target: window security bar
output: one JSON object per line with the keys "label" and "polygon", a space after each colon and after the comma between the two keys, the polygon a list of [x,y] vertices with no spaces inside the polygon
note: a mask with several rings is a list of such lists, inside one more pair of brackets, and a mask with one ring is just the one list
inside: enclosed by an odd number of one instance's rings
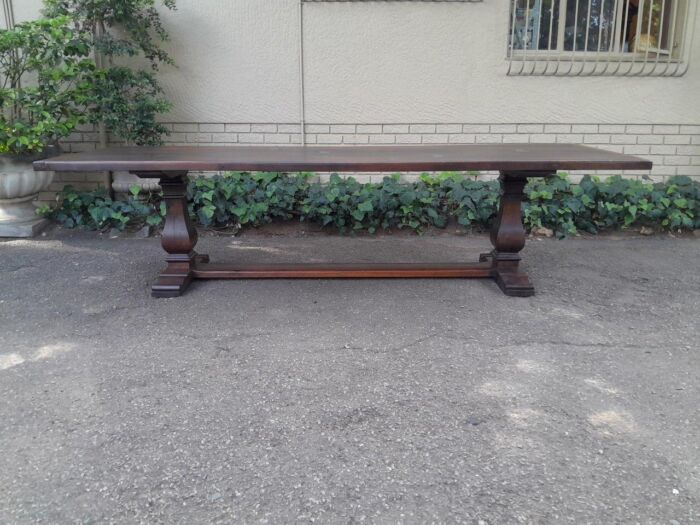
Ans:
{"label": "window security bar", "polygon": [[697,4],[696,0],[511,0],[510,25],[508,44],[508,76],[683,76],[687,71],[690,60]]}

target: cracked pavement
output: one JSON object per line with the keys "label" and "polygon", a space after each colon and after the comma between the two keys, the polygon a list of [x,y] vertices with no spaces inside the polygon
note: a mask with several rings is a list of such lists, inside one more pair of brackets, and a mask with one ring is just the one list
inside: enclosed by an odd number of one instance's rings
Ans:
{"label": "cracked pavement", "polygon": [[[700,239],[692,238],[610,236],[560,241],[529,240],[523,263],[539,292],[532,298],[507,298],[488,280],[200,281],[179,299],[151,299],[148,287],[164,264],[158,239],[111,238],[93,233],[55,230],[41,239],[0,241],[0,523],[487,523],[698,523],[700,519]],[[239,237],[202,237],[197,249],[217,261],[370,261],[473,260],[489,246],[486,236],[398,236],[345,238],[327,235],[269,236],[246,234]]]}

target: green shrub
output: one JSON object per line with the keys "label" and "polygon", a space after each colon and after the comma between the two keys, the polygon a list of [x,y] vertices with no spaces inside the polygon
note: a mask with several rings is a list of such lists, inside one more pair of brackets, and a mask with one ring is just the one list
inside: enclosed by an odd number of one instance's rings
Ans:
{"label": "green shrub", "polygon": [[372,183],[362,184],[352,177],[342,178],[334,174],[327,185],[316,184],[311,186],[306,197],[301,203],[301,219],[316,222],[323,226],[334,225],[340,232],[366,230],[373,233],[379,229],[404,228],[419,230],[429,225],[444,227],[448,221],[444,201],[434,187],[422,181],[408,185],[399,183],[399,176],[385,177],[381,184]]}
{"label": "green shrub", "polygon": [[[160,18],[159,4],[166,9],[175,9],[175,0],[44,0],[44,15],[51,17],[60,16],[69,18],[73,26],[88,34],[88,39],[93,65],[91,73],[83,76],[83,81],[88,90],[89,98],[86,114],[88,122],[100,126],[128,144],[143,145],[158,145],[168,129],[158,121],[158,116],[170,110],[172,105],[164,96],[156,75],[161,64],[174,65],[173,60],[161,46],[170,38]],[[140,64],[151,66],[144,70]]]}
{"label": "green shrub", "polygon": [[[412,184],[401,184],[399,175],[385,177],[381,183],[361,183],[352,177],[343,178],[333,174],[327,184],[309,183],[310,174],[258,173],[230,173],[222,176],[190,179],[187,191],[190,213],[203,226],[261,225],[276,220],[297,220],[313,222],[345,232],[367,231],[373,233],[380,229],[408,228],[419,233],[429,226],[443,228],[451,219],[463,226],[488,229],[496,216],[500,190],[498,181],[479,181],[453,172],[434,176],[424,175]],[[526,228],[546,227],[553,229],[558,237],[574,235],[581,231],[595,233],[601,230],[645,225],[670,230],[700,228],[700,184],[687,177],[673,177],[663,184],[612,176],[604,181],[586,175],[578,185],[571,184],[565,173],[546,179],[532,179],[526,187],[526,201],[523,205],[523,218]],[[121,228],[131,224],[161,224],[164,207],[158,195],[151,195],[145,203],[138,200],[136,189],[126,202],[112,201],[103,191],[79,193],[67,187],[62,194],[60,206],[54,210],[44,209],[43,213],[66,227]]]}
{"label": "green shrub", "polygon": [[243,225],[250,224],[255,226],[270,222],[274,219],[288,220],[299,213],[296,208],[309,190],[308,174],[301,174],[294,176],[276,173],[230,173],[223,176],[216,176],[209,178],[202,177],[191,179],[188,186],[187,194],[190,205],[190,212],[203,226],[229,226],[237,223]]}
{"label": "green shrub", "polygon": [[671,230],[700,228],[700,184],[687,177],[672,177],[665,183],[653,183],[643,180],[629,179],[618,176],[611,177],[603,181],[585,175],[578,185],[572,185],[564,173],[548,179],[537,179],[530,182],[526,188],[528,200],[523,206],[525,226],[529,228],[543,226],[551,228],[561,237],[575,234],[579,231],[595,233],[601,230],[647,225]]}
{"label": "green shrub", "polygon": [[79,192],[67,185],[61,194],[61,202],[55,209],[45,206],[38,209],[38,213],[48,217],[67,228],[76,228],[81,227],[93,230],[104,230],[112,228],[123,230],[128,226],[133,228],[146,224],[157,226],[162,223],[165,212],[165,203],[150,199],[143,201],[139,199],[140,187],[135,185],[131,188],[130,193],[126,201],[113,200],[106,191],[102,189],[90,192]]}
{"label": "green shrub", "polygon": [[[437,177],[434,181],[446,189],[445,196],[447,203],[448,213],[454,217],[460,225],[467,226],[474,225],[484,227],[490,225],[498,212],[500,186],[497,181],[479,181],[464,177],[458,174],[446,174]],[[424,180],[430,180],[424,176]]]}
{"label": "green shrub", "polygon": [[92,71],[91,62],[87,57],[89,53],[89,42],[85,33],[73,29],[67,17],[29,21],[8,30],[0,30],[0,76],[2,80],[0,87],[0,154],[23,158],[33,158],[41,155],[47,147],[53,145],[61,138],[68,136],[84,119],[84,112],[88,97],[86,88],[81,79]]}

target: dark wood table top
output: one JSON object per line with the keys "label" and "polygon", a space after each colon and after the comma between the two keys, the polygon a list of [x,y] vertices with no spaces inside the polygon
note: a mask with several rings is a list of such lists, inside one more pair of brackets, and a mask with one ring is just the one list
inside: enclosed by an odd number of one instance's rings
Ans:
{"label": "dark wood table top", "polygon": [[209,171],[274,171],[285,172],[308,171],[334,172],[455,171],[482,170],[517,171],[595,170],[599,169],[640,170],[651,170],[652,162],[640,158],[575,144],[477,144],[471,145],[343,146],[191,146],[110,148],[81,153],[67,154],[36,162],[34,166],[36,170],[69,171],[124,171],[143,172],[204,170]]}

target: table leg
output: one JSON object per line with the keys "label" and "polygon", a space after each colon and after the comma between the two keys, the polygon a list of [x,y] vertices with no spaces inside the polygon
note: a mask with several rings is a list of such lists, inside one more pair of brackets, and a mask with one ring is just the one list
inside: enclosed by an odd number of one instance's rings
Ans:
{"label": "table leg", "polygon": [[498,216],[491,232],[491,239],[494,249],[490,254],[481,255],[481,261],[491,261],[491,274],[505,295],[525,297],[534,295],[534,288],[527,274],[518,269],[521,259],[519,252],[524,248],[526,238],[525,231],[522,221],[522,202],[527,178],[516,173],[502,172],[499,179],[501,186],[501,198]]}
{"label": "table leg", "polygon": [[197,232],[190,219],[186,200],[187,172],[174,173],[162,174],[160,181],[167,209],[165,223],[162,234],[162,245],[167,254],[167,267],[152,286],[152,296],[159,298],[176,297],[181,295],[189,285],[193,278],[193,271],[198,263],[208,263],[208,256],[197,254],[194,250],[198,237]]}

